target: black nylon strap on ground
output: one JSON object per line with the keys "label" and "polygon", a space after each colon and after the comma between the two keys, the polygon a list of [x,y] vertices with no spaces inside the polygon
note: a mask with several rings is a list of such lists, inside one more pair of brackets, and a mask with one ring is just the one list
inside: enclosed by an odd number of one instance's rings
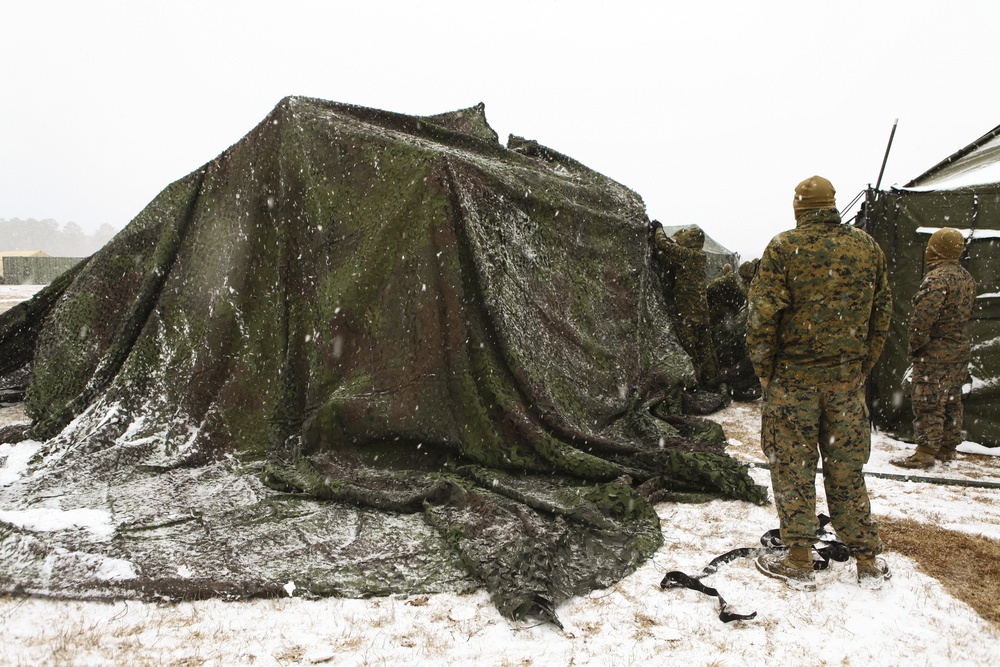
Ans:
{"label": "black nylon strap on ground", "polygon": [[[692,576],[679,571],[668,572],[660,583],[661,589],[684,587],[718,598],[720,608],[719,619],[725,623],[737,620],[750,620],[756,617],[756,611],[749,614],[739,614],[732,611],[729,605],[717,590],[702,583],[700,579],[715,573],[721,565],[728,563],[739,558],[754,557],[764,553],[782,551],[786,550],[780,539],[780,529],[772,529],[763,534],[760,539],[761,547],[737,548],[714,558],[698,575]],[[830,519],[827,515],[818,515],[819,527],[816,540],[823,545],[813,548],[819,558],[813,560],[813,570],[826,570],[830,561],[846,562],[850,557],[850,550],[844,543],[840,542],[829,528]]]}
{"label": "black nylon strap on ground", "polygon": [[[661,588],[684,587],[718,598],[720,608],[719,619],[726,623],[736,620],[750,620],[756,617],[757,611],[747,614],[740,614],[732,612],[728,604],[715,588],[706,586],[697,579],[678,571],[674,571],[667,574],[661,583]],[[756,548],[751,551],[758,551]]]}

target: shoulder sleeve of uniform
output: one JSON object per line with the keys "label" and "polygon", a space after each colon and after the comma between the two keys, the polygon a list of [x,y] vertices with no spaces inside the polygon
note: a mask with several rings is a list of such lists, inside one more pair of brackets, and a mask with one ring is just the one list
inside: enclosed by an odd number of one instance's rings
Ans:
{"label": "shoulder sleeve of uniform", "polygon": [[911,316],[908,329],[909,336],[908,345],[908,353],[911,357],[916,356],[919,352],[930,340],[930,332],[940,313],[946,297],[946,288],[939,271],[933,270],[925,275],[913,299]]}
{"label": "shoulder sleeve of uniform", "polygon": [[662,250],[671,245],[675,244],[666,234],[662,226],[657,226],[653,236],[653,243],[657,250]]}
{"label": "shoulder sleeve of uniform", "polygon": [[959,273],[964,288],[970,291],[974,299],[976,293],[977,285],[975,280],[969,271],[963,267],[959,267],[962,269]]}
{"label": "shoulder sleeve of uniform", "polygon": [[780,248],[780,241],[777,237],[766,248],[761,258],[757,275],[752,281],[748,297],[749,311],[746,339],[749,355],[759,378],[770,378],[773,374],[776,362],[778,339],[778,325],[782,312],[790,305],[791,297],[786,285],[785,264]]}
{"label": "shoulder sleeve of uniform", "polygon": [[876,268],[873,296],[872,312],[869,322],[869,329],[867,342],[868,354],[862,365],[863,374],[867,375],[882,353],[891,322],[892,306],[892,300],[891,289],[888,282],[887,269],[884,253],[875,241],[865,233],[874,248],[874,253]]}

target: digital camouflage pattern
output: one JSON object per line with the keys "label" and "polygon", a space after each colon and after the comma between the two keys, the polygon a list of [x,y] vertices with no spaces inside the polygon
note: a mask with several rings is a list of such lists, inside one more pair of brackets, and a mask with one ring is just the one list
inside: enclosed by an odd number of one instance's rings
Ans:
{"label": "digital camouflage pattern", "polygon": [[537,611],[549,619],[561,599],[614,583],[655,552],[663,537],[649,498],[689,500],[723,496],[766,503],[766,492],[715,442],[690,437],[666,420],[679,415],[681,388],[692,379],[692,365],[676,339],[648,246],[648,219],[638,194],[555,151],[515,136],[502,146],[480,106],[435,116],[421,117],[291,96],[224,154],[165,188],[120,234],[67,278],[0,317],[0,368],[31,372],[25,403],[33,439],[44,442],[22,480],[0,489],[0,508],[17,513],[48,502],[106,513],[109,535],[80,530],[37,533],[0,521],[0,590],[91,597],[176,598],[289,594],[363,596],[487,588],[500,611],[515,618]]}
{"label": "digital camouflage pattern", "polygon": [[823,477],[830,517],[838,536],[855,553],[874,555],[881,552],[881,542],[870,512],[870,503],[862,469],[870,455],[870,429],[863,388],[856,382],[829,382],[813,385],[778,379],[771,382],[764,392],[761,428],[762,449],[769,462],[776,507],[779,515],[782,544],[791,547],[811,547],[816,540],[817,523],[815,486],[816,464],[822,457]]}
{"label": "digital camouflage pattern", "polygon": [[973,277],[955,261],[937,261],[930,266],[913,299],[909,330],[908,354],[913,365],[911,374],[914,435],[918,450],[926,454],[948,457],[962,441],[963,408],[961,387],[968,380],[971,346],[967,329],[975,300],[976,287]]}
{"label": "digital camouflage pattern", "polygon": [[968,324],[976,298],[976,286],[971,274],[956,262],[939,261],[930,266],[913,299],[909,326],[908,355],[914,363],[967,364],[971,353],[971,345],[968,333]]}
{"label": "digital camouflage pattern", "polygon": [[780,378],[809,383],[852,381],[860,383],[877,360],[884,344],[891,316],[891,296],[887,281],[884,255],[872,238],[859,230],[843,225],[836,209],[808,211],[799,217],[796,228],[777,235],[766,247],[750,290],[750,310],[747,339],[751,359],[759,378]]}
{"label": "digital camouflage pattern", "polygon": [[656,226],[653,237],[654,255],[662,267],[667,288],[672,297],[677,319],[677,336],[682,346],[692,358],[698,377],[699,387],[703,389],[714,389],[718,384],[718,364],[715,350],[710,336],[705,335],[711,329],[706,289],[707,256],[703,249],[704,233],[697,227],[681,229],[675,235],[675,239],[668,237],[661,226]]}
{"label": "digital camouflage pattern", "polygon": [[767,246],[750,289],[747,341],[757,375],[771,383],[765,388],[762,415],[762,447],[771,462],[771,475],[784,543],[789,546],[806,546],[813,542],[816,528],[815,463],[822,456],[829,507],[835,530],[854,553],[873,555],[881,550],[861,468],[870,455],[870,428],[862,389],[865,376],[879,356],[889,324],[891,302],[882,252],[867,233],[842,225],[836,209],[816,209],[800,214],[796,228],[777,235]]}
{"label": "digital camouflage pattern", "polygon": [[738,269],[738,273],[742,282],[748,289],[757,272],[761,258],[756,258],[741,263]]}
{"label": "digital camouflage pattern", "polygon": [[740,400],[754,400],[761,395],[759,382],[749,357],[746,343],[747,307],[747,296],[748,288],[740,276],[733,272],[721,274],[709,282],[706,290],[711,324],[712,339],[718,363],[720,383],[727,386],[733,398]]}
{"label": "digital camouflage pattern", "polygon": [[962,400],[962,385],[968,380],[968,363],[924,363],[916,362],[913,366],[911,403],[914,415],[914,438],[918,451],[943,458],[954,452],[963,440],[963,428],[964,412]]}
{"label": "digital camouflage pattern", "polygon": [[706,294],[711,320],[716,321],[732,317],[747,304],[747,295],[748,289],[737,274],[731,271],[724,271],[709,282],[706,289]]}

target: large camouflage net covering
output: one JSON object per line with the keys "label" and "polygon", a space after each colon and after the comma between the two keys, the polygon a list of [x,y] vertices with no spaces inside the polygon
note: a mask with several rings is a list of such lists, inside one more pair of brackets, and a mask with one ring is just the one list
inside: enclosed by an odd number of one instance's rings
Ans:
{"label": "large camouflage net covering", "polygon": [[41,532],[0,520],[0,590],[96,598],[286,595],[347,596],[469,590],[486,585],[501,612],[515,618],[536,612],[553,619],[553,606],[570,596],[608,585],[631,571],[663,542],[651,499],[689,500],[714,495],[763,503],[765,496],[702,421],[680,414],[683,387],[692,377],[691,363],[676,342],[651,260],[644,206],[636,193],[537,143],[512,137],[504,148],[478,107],[432,117],[415,117],[292,96],[222,156],[169,186],[107,246],[24,304],[0,316],[0,377],[30,374],[24,405],[33,422],[23,436],[41,444],[25,475],[0,491],[3,509],[21,513],[44,507],[104,513],[106,527]]}

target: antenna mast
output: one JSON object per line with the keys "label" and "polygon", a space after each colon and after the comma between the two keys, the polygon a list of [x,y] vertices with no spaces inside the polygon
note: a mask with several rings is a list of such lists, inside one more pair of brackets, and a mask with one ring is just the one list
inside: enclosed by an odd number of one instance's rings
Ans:
{"label": "antenna mast", "polygon": [[874,190],[879,190],[881,182],[891,147],[898,122],[897,118],[893,124],[892,128],[885,153],[876,185]]}

